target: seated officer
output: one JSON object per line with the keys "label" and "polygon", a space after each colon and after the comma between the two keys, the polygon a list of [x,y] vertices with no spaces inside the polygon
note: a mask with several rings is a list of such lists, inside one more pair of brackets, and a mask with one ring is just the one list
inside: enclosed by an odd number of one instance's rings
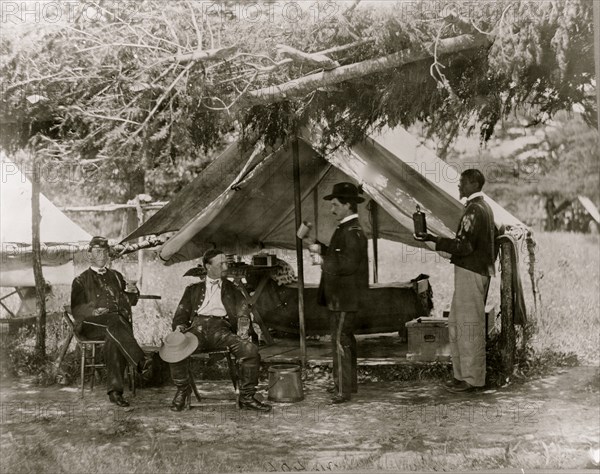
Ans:
{"label": "seated officer", "polygon": [[149,363],[133,335],[131,306],[136,304],[138,299],[138,290],[134,287],[129,293],[123,274],[106,267],[110,260],[108,239],[96,235],[89,243],[91,266],[72,281],[71,306],[75,322],[75,330],[84,337],[91,339],[105,339],[104,354],[107,371],[107,389],[110,401],[120,406],[130,406],[123,396],[123,377],[128,361],[143,374]]}
{"label": "seated officer", "polygon": [[[245,339],[237,335],[237,309],[243,307],[245,303],[243,296],[233,283],[226,279],[224,274],[227,269],[226,257],[221,250],[209,249],[201,258],[208,274],[205,280],[187,287],[176,310],[172,324],[173,330],[188,331],[198,339],[198,346],[203,350],[228,348],[240,364],[240,389],[239,408],[266,412],[271,410],[271,406],[263,403],[255,398],[260,362],[258,347],[249,339]],[[172,378],[178,389],[172,403],[171,410],[180,411],[184,408],[192,391],[188,373],[190,349],[189,353],[181,352],[181,356],[167,360],[170,364]],[[163,352],[169,352],[169,335],[163,347]],[[175,361],[183,357],[183,360]]]}

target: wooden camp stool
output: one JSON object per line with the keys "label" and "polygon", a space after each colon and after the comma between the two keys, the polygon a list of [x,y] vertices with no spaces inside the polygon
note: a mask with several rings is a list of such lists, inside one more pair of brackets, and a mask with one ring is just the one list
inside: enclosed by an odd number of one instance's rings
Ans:
{"label": "wooden camp stool", "polygon": [[[75,330],[75,322],[71,313],[71,309],[70,305],[64,305],[63,318],[69,329],[68,334],[57,363],[57,368],[59,368],[73,338],[75,338],[76,343],[81,352],[80,367],[80,379],[81,398],[84,398],[85,388],[85,377],[86,369],[91,369],[90,382],[90,392],[94,389],[96,369],[106,368],[106,364],[96,363],[96,353],[104,344],[105,340],[91,340],[79,335]],[[136,393],[135,380],[135,369],[129,362],[126,370],[129,382],[129,388],[134,397]]]}
{"label": "wooden camp stool", "polygon": [[[236,395],[236,402],[239,395],[239,379],[236,361],[233,360],[229,348],[214,350],[197,350],[189,357],[192,359],[204,359],[213,355],[224,355],[227,360],[229,373]],[[194,378],[192,372],[191,365],[190,363],[188,370],[189,377],[193,392],[198,402],[201,402],[201,398]]]}

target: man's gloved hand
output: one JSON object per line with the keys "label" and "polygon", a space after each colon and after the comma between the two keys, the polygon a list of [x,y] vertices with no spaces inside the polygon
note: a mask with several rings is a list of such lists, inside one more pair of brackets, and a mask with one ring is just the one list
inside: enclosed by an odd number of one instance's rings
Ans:
{"label": "man's gloved hand", "polygon": [[105,314],[109,312],[109,310],[108,308],[101,307],[93,310],[92,315],[93,316],[100,316]]}

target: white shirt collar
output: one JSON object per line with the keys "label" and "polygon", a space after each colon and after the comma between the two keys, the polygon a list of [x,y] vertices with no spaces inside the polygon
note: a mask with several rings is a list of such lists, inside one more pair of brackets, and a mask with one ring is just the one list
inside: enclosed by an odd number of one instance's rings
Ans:
{"label": "white shirt collar", "polygon": [[359,214],[355,213],[343,218],[340,222],[339,220],[339,224],[342,224],[356,218],[357,219],[358,219],[358,215]]}
{"label": "white shirt collar", "polygon": [[102,267],[102,268],[94,266],[90,266],[90,269],[95,272],[99,274],[103,274],[106,273],[107,268],[106,267]]}
{"label": "white shirt collar", "polygon": [[221,279],[214,279],[208,276],[206,276],[206,284],[207,286],[211,285],[212,287],[213,282],[218,282],[220,286]]}
{"label": "white shirt collar", "polygon": [[483,199],[484,195],[483,192],[479,191],[472,194],[468,197],[466,198],[467,202],[478,197],[482,197]]}

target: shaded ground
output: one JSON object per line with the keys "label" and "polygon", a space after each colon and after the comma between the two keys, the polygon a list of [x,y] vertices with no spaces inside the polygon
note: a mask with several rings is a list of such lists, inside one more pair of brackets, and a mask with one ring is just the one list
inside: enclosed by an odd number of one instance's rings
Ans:
{"label": "shaded ground", "polygon": [[[283,471],[298,470],[401,469],[446,470],[509,467],[538,468],[583,468],[589,464],[589,447],[598,447],[600,433],[599,374],[597,367],[580,367],[557,371],[554,375],[518,386],[469,395],[449,394],[434,382],[372,382],[360,384],[358,394],[351,404],[332,406],[322,382],[306,382],[305,400],[295,404],[277,404],[269,415],[238,411],[234,404],[234,395],[228,381],[202,382],[200,389],[207,398],[188,412],[172,413],[167,408],[175,391],[170,387],[140,390],[128,409],[114,408],[100,388],[81,401],[75,387],[38,388],[21,379],[3,383],[1,393],[2,412],[1,427],[2,472],[156,472],[215,472],[249,470]],[[266,386],[261,393],[266,399]]]}

